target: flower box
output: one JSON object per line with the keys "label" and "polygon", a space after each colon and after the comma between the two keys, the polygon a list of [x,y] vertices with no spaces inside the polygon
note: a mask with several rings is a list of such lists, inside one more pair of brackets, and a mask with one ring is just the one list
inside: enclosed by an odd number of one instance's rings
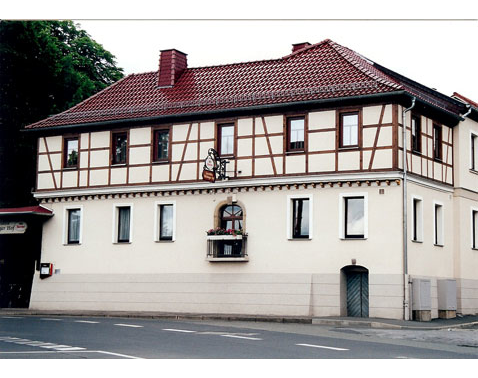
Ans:
{"label": "flower box", "polygon": [[207,240],[241,240],[243,239],[243,235],[207,235]]}

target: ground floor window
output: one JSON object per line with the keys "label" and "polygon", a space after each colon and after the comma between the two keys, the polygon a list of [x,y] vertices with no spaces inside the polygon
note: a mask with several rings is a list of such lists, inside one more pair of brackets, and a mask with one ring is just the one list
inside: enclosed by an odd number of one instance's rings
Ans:
{"label": "ground floor window", "polygon": [[132,205],[116,205],[115,208],[115,232],[114,243],[131,243],[131,234],[132,212]]}
{"label": "ground floor window", "polygon": [[156,202],[155,217],[155,228],[154,232],[155,236],[155,241],[175,241],[176,227],[175,225],[176,221],[176,205],[175,201],[160,201]]}
{"label": "ground floor window", "polygon": [[340,221],[339,230],[341,239],[366,239],[368,236],[368,193],[351,193],[349,194],[340,194],[339,213],[339,223]]}
{"label": "ground floor window", "polygon": [[472,248],[474,249],[478,249],[478,209],[476,210],[472,210]]}
{"label": "ground floor window", "polygon": [[288,205],[287,210],[287,235],[289,240],[298,239],[312,239],[312,222],[313,216],[312,195],[292,195],[287,197],[287,201]]}
{"label": "ground floor window", "polygon": [[443,219],[444,219],[443,214],[443,206],[442,204],[434,203],[434,244],[439,246],[443,246],[444,244],[444,240]]}
{"label": "ground floor window", "polygon": [[82,234],[82,206],[75,207],[73,206],[65,207],[64,220],[63,243],[67,245],[81,244]]}

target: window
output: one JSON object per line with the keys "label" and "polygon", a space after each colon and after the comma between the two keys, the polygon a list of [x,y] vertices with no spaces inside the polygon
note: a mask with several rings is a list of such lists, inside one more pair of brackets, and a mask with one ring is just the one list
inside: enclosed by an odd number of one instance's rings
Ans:
{"label": "window", "polygon": [[63,245],[70,245],[81,244],[82,240],[82,206],[69,206],[64,208],[63,238]]}
{"label": "window", "polygon": [[438,125],[433,125],[433,129],[434,133],[433,138],[433,143],[434,159],[437,160],[442,160],[442,127]]}
{"label": "window", "polygon": [[346,197],[345,200],[345,238],[364,238],[365,232],[365,216],[364,201],[364,197]]}
{"label": "window", "polygon": [[443,246],[444,244],[443,216],[443,206],[442,204],[434,203],[434,244],[439,246]]}
{"label": "window", "polygon": [[412,197],[412,240],[418,242],[422,242],[423,240],[423,200],[420,198]]}
{"label": "window", "polygon": [[176,232],[175,228],[176,218],[176,207],[175,201],[166,202],[160,201],[155,203],[156,206],[154,228],[155,241],[174,241]]}
{"label": "window", "polygon": [[359,193],[355,193],[339,194],[339,237],[344,240],[349,239],[362,239],[364,240],[368,238],[368,193],[361,192]]}
{"label": "window", "polygon": [[287,119],[287,135],[288,139],[287,148],[288,151],[303,151],[305,147],[304,140],[305,117],[295,117]]}
{"label": "window", "polygon": [[416,116],[412,116],[411,118],[412,140],[412,151],[420,153],[421,151],[421,128],[420,117]]}
{"label": "window", "polygon": [[123,133],[113,133],[112,139],[112,164],[126,164],[127,160],[127,133],[125,132]]}
{"label": "window", "polygon": [[[221,208],[219,213],[220,219],[220,227],[227,230],[231,229],[234,230],[243,230],[243,211],[241,207],[237,205],[232,204],[230,205],[226,205]],[[217,257],[240,257],[244,255],[243,250],[243,239],[239,240],[222,240],[218,241],[218,253]]]}
{"label": "window", "polygon": [[472,228],[471,232],[472,236],[472,248],[474,249],[478,249],[478,209],[472,209]]}
{"label": "window", "polygon": [[478,136],[474,134],[471,134],[471,169],[477,171],[478,171]]}
{"label": "window", "polygon": [[287,197],[288,201],[287,214],[287,236],[289,240],[298,239],[312,239],[312,216],[313,218],[312,209],[312,195],[292,195]]}
{"label": "window", "polygon": [[357,111],[352,113],[344,113],[340,114],[340,147],[358,147],[359,125],[359,115]]}
{"label": "window", "polygon": [[67,168],[77,168],[78,166],[78,138],[76,137],[74,138],[66,138],[64,141],[64,167]]}
{"label": "window", "polygon": [[293,235],[292,233],[293,238],[309,238],[309,199],[292,199],[293,211]]}
{"label": "window", "polygon": [[218,126],[218,139],[219,143],[218,150],[220,156],[233,155],[234,153],[234,124],[226,124]]}
{"label": "window", "polygon": [[153,161],[164,161],[168,160],[169,156],[169,129],[163,129],[159,130],[154,130],[154,146],[153,150],[154,152]]}
{"label": "window", "polygon": [[131,220],[132,206],[130,205],[118,205],[114,207],[115,211],[115,226],[113,243],[130,243],[131,239],[132,219]]}

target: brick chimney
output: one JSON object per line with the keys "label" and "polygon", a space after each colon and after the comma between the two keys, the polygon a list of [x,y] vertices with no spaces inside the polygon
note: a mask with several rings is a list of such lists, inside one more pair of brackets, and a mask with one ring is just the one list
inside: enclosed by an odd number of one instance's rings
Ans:
{"label": "brick chimney", "polygon": [[293,53],[301,49],[311,45],[309,42],[305,42],[301,43],[297,43],[292,45],[292,53]]}
{"label": "brick chimney", "polygon": [[187,55],[175,49],[169,49],[167,50],[161,50],[160,53],[159,71],[158,84],[161,87],[167,87],[174,86],[179,79],[184,70],[187,68]]}

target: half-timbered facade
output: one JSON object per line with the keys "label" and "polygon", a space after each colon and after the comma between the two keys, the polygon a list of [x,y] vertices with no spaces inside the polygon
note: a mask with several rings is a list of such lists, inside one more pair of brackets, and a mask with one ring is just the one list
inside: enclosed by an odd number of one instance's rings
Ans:
{"label": "half-timbered facade", "polygon": [[[35,276],[30,307],[45,309],[84,309],[327,316],[337,315],[409,318],[413,305],[410,294],[412,279],[430,279],[431,316],[439,315],[439,281],[455,280],[458,313],[478,313],[478,105],[460,95],[448,97],[391,71],[329,40],[313,45],[307,43],[294,45],[292,54],[281,59],[188,69],[186,55],[177,50],[162,50],[159,71],[127,77],[67,111],[26,127],[38,135],[38,172],[35,196],[56,215],[44,225],[41,260],[54,266],[52,277]],[[212,148],[226,164],[226,179],[210,182],[203,179],[205,159]],[[403,167],[403,125],[406,129],[406,171]]]}

